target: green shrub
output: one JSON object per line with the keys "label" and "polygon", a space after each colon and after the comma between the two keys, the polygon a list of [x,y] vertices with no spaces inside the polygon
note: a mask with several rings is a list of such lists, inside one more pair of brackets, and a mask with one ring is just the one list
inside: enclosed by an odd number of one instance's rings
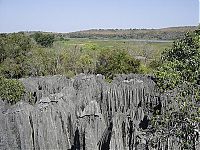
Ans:
{"label": "green shrub", "polygon": [[8,79],[1,77],[0,78],[0,96],[2,100],[6,100],[10,103],[13,104],[19,101],[20,101],[21,97],[22,97],[25,91],[25,89],[22,83],[18,80],[12,79]]}
{"label": "green shrub", "polygon": [[77,62],[77,64],[78,68],[82,71],[81,72],[85,73],[89,73],[90,72],[91,74],[95,67],[94,61],[92,57],[86,54],[83,54],[83,56],[82,54]]}
{"label": "green shrub", "polygon": [[110,50],[102,50],[100,54],[98,60],[97,69],[97,73],[105,75],[106,78],[110,78],[111,79],[117,74],[122,74],[135,73],[139,73],[140,61],[136,59],[126,52],[127,51],[121,50],[116,51]]}
{"label": "green shrub", "polygon": [[27,56],[26,55],[32,47],[31,38],[22,33],[9,33],[11,34],[0,35],[0,62],[2,62],[7,58],[14,59],[18,59],[18,61],[19,63],[21,59],[22,61],[23,56]]}
{"label": "green shrub", "polygon": [[75,72],[74,72],[70,70],[69,71],[65,73],[65,76],[68,78],[73,78],[75,76]]}
{"label": "green shrub", "polygon": [[24,76],[25,75],[24,64],[28,57],[27,57],[31,50],[33,46],[33,43],[31,42],[31,38],[26,35],[22,33],[9,33],[11,34],[0,35],[0,75],[1,75],[7,78],[20,78]]}
{"label": "green shrub", "polygon": [[160,66],[160,61],[156,60],[154,60],[149,63],[149,68],[153,69],[154,70]]}
{"label": "green shrub", "polygon": [[197,30],[193,33],[187,33],[183,38],[176,41],[174,43],[171,49],[168,49],[164,51],[162,55],[161,64],[157,69],[155,73],[155,75],[157,79],[157,85],[161,88],[168,90],[166,89],[172,89],[179,84],[180,84],[184,81],[191,82],[189,83],[199,84],[200,82],[199,78],[200,76],[200,53],[199,44],[200,34]]}
{"label": "green shrub", "polygon": [[54,35],[52,34],[47,34],[39,33],[35,33],[33,36],[33,37],[37,43],[38,44],[44,47],[52,47],[53,43],[55,39]]}
{"label": "green shrub", "polygon": [[151,71],[150,67],[149,69],[147,65],[145,65],[141,64],[139,68],[139,73],[142,74],[149,74]]}

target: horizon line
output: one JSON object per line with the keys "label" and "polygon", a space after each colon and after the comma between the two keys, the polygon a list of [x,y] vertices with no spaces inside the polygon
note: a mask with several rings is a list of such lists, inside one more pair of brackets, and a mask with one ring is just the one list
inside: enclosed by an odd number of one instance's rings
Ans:
{"label": "horizon line", "polygon": [[39,32],[54,33],[69,33],[80,32],[84,31],[97,30],[158,30],[172,28],[176,28],[191,27],[198,27],[200,24],[200,23],[197,25],[191,25],[175,26],[162,27],[158,28],[96,28],[84,29],[71,31],[67,32],[68,31],[64,32],[49,31],[35,30],[24,30],[23,32],[23,30],[11,32],[1,32],[0,30],[0,34],[7,33],[12,33],[27,32]]}

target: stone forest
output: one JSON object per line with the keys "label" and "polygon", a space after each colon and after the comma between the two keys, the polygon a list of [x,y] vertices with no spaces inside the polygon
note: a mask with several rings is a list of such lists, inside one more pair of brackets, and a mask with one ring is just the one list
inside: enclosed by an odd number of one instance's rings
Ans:
{"label": "stone forest", "polygon": [[[0,150],[7,150],[124,150],[200,150],[200,47],[200,31],[197,26],[194,30],[183,35],[173,42],[137,41],[117,40],[105,41],[93,40],[92,42],[84,39],[67,39],[59,34],[47,33],[18,33],[0,34]],[[156,51],[158,50],[166,46],[165,50]]]}

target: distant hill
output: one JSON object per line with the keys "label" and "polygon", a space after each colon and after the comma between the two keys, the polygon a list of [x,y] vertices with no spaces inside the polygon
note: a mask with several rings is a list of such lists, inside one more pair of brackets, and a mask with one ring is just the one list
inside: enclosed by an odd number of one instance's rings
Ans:
{"label": "distant hill", "polygon": [[198,27],[194,26],[184,26],[182,27],[173,27],[158,29],[96,29],[88,30],[73,32],[65,34],[65,36],[69,37],[70,38],[107,38],[126,39],[145,39],[164,40],[173,40],[179,38],[181,38],[186,32],[195,30]]}
{"label": "distant hill", "polygon": [[81,38],[100,39],[135,39],[154,40],[174,40],[183,37],[183,35],[187,32],[193,31],[199,27],[196,26],[183,26],[179,27],[173,27],[157,29],[95,29],[79,31],[66,33],[47,32],[37,31],[21,31],[29,35],[31,35],[37,32],[47,33],[50,34],[54,34],[57,39],[64,38],[64,39],[71,38]]}

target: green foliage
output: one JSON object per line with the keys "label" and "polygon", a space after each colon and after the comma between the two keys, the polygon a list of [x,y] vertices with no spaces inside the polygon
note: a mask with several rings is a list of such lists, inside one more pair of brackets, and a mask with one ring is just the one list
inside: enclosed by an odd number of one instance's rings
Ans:
{"label": "green foliage", "polygon": [[0,67],[0,71],[1,75],[7,78],[19,78],[23,76],[24,72],[24,67],[23,69],[22,64],[18,63],[16,59],[13,59],[7,58],[1,63]]}
{"label": "green foliage", "polygon": [[69,78],[73,78],[75,75],[75,73],[73,71],[69,70],[69,71],[65,73],[65,76]]}
{"label": "green foliage", "polygon": [[[150,50],[148,57],[146,60],[145,65],[141,65],[139,69],[133,70],[127,67],[132,65],[130,60],[135,56],[142,56],[143,54],[141,49],[143,44],[142,42],[117,40],[107,40],[79,39],[75,39],[65,40],[66,37],[58,35],[55,35],[55,39],[58,39],[50,47],[41,46],[35,43],[30,37],[43,41],[48,35],[47,33],[39,33],[31,34],[29,38],[28,33],[22,33],[0,34],[0,75],[1,75],[7,78],[18,78],[30,76],[40,76],[60,74],[65,75],[73,76],[80,73],[104,73],[107,77],[109,70],[104,69],[104,62],[102,66],[101,64],[105,58],[107,63],[111,63],[116,70],[112,70],[111,65],[107,65],[110,66],[111,74],[110,79],[116,73],[126,73],[133,72],[147,73],[149,72],[148,63],[149,59],[154,59],[154,55],[158,57],[161,50],[169,46],[169,43],[157,43],[145,44],[145,49],[149,51]],[[117,60],[115,64],[115,60],[119,59],[115,54],[121,51],[128,54],[119,56],[123,59],[121,62]],[[124,65],[123,62],[127,62]],[[108,59],[113,58],[110,60]]]}
{"label": "green foliage", "polygon": [[179,143],[179,146],[183,149],[195,149],[199,143],[198,142],[198,132],[200,124],[200,113],[199,109],[200,97],[200,90],[199,86],[195,85],[192,84],[188,82],[184,82],[184,83],[176,87],[177,88],[173,90],[170,92],[171,98],[173,95],[173,99],[168,99],[167,104],[168,102],[168,104],[165,109],[162,113],[161,115],[155,115],[152,121],[153,126],[156,130],[156,138],[163,141],[167,142],[167,138],[171,137],[172,138],[178,139]]}
{"label": "green foliage", "polygon": [[106,76],[106,78],[108,78],[112,79],[116,74],[120,74],[137,73],[139,70],[140,63],[139,60],[136,60],[125,51],[123,50],[116,51],[110,50],[102,50],[98,59],[97,72],[98,73],[102,74]]}
{"label": "green foliage", "polygon": [[23,56],[30,50],[31,46],[31,39],[22,33],[13,33],[11,34],[1,34],[0,37],[0,54],[1,52],[0,58],[1,62],[5,59],[7,58],[14,59],[18,58],[19,60]]}
{"label": "green foliage", "polygon": [[53,45],[53,41],[54,43],[55,38],[53,34],[46,34],[38,32],[34,34],[33,37],[37,43],[38,44],[44,47],[52,47]]}
{"label": "green foliage", "polygon": [[156,60],[154,60],[149,63],[149,68],[153,69],[154,70],[160,66],[160,61]]}
{"label": "green foliage", "polygon": [[90,72],[91,74],[95,67],[94,61],[91,56],[87,55],[89,54],[83,54],[85,55],[81,55],[77,63],[78,66],[80,70],[81,69],[83,73],[89,73]]}
{"label": "green foliage", "polygon": [[24,72],[24,68],[23,64],[26,59],[27,55],[32,47],[31,39],[27,36],[22,33],[14,33],[10,34],[4,34],[0,36],[0,74],[8,78],[19,78],[23,76]]}
{"label": "green foliage", "polygon": [[[27,76],[40,76],[53,75],[57,74],[62,73],[61,68],[61,67],[65,67],[60,65],[64,65],[64,63],[61,59],[62,59],[62,54],[56,53],[56,51],[52,49],[46,48],[37,47],[33,49],[28,57],[27,61],[25,62],[25,66],[24,68],[26,71]],[[62,62],[63,64],[61,64]]]}
{"label": "green foliage", "polygon": [[7,78],[0,77],[0,97],[2,100],[6,100],[10,103],[13,104],[20,100],[24,93],[25,92],[23,84],[18,80],[12,79],[5,79]]}
{"label": "green foliage", "polygon": [[199,80],[200,74],[199,75],[200,67],[200,53],[199,49],[200,43],[200,35],[199,29],[193,33],[187,33],[184,38],[174,42],[174,44],[171,49],[165,51],[162,56],[162,62],[161,66],[157,70],[155,75],[157,79],[156,82],[163,95],[167,96],[169,93],[171,98],[167,100],[167,106],[163,110],[161,115],[155,115],[152,120],[155,129],[157,134],[156,138],[162,140],[166,142],[168,137],[172,137],[178,139],[181,149],[196,149],[198,142],[198,138],[200,123],[200,110],[199,112],[200,96]]}
{"label": "green foliage", "polygon": [[95,51],[93,50],[97,50],[97,45],[93,43],[86,43],[83,48],[86,49]]}
{"label": "green foliage", "polygon": [[196,33],[187,33],[184,38],[183,38],[179,40],[175,41],[171,49],[169,49],[163,52],[161,61],[163,62],[156,72],[157,81],[160,88],[167,89],[172,89],[183,81],[187,81],[193,83],[197,83],[199,82],[200,72],[200,61],[199,40],[199,36],[198,32],[194,32]]}
{"label": "green foliage", "polygon": [[139,73],[142,74],[149,74],[151,72],[151,68],[150,68],[146,65],[141,64],[139,68]]}
{"label": "green foliage", "polygon": [[175,60],[182,61],[186,59],[190,58],[199,54],[198,47],[199,49],[199,42],[198,44],[199,37],[197,32],[195,33],[187,33],[183,38],[178,40],[174,42],[172,48],[164,52],[163,53],[163,60],[173,61]]}
{"label": "green foliage", "polygon": [[161,90],[163,91],[175,88],[176,86],[176,85],[180,84],[182,80],[181,79],[181,72],[177,70],[177,66],[179,65],[179,62],[175,61],[173,62],[167,61],[163,63],[161,67],[159,67],[159,69],[156,73],[156,81],[157,85],[160,89]]}

